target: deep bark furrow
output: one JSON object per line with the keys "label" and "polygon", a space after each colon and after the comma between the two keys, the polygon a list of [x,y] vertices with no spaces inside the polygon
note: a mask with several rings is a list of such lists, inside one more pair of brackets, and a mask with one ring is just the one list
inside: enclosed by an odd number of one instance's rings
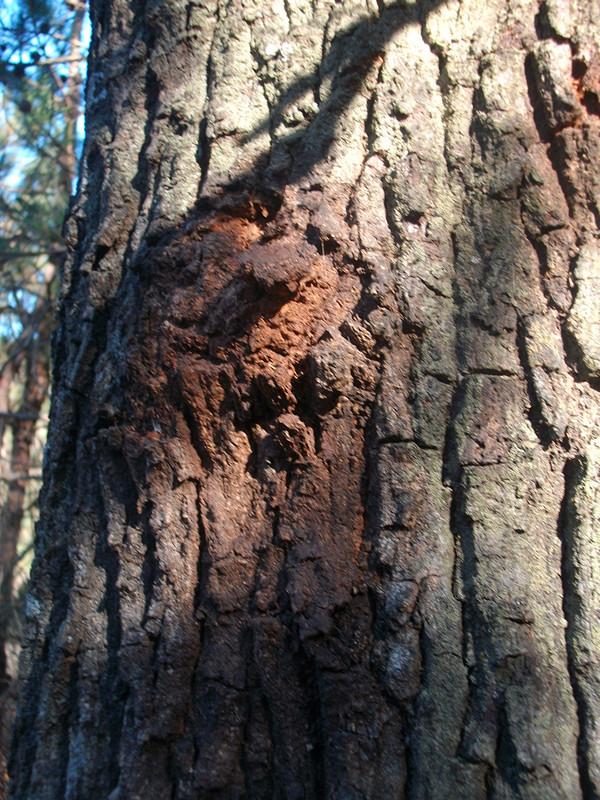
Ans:
{"label": "deep bark furrow", "polygon": [[583,457],[566,460],[564,468],[564,493],[558,525],[558,533],[562,548],[563,609],[566,623],[565,635],[569,664],[569,672],[579,720],[578,754],[583,800],[596,800],[600,795],[599,771],[596,758],[597,746],[598,712],[593,699],[597,691],[597,663],[585,643],[585,632],[586,602],[584,598],[586,589],[582,583],[586,551],[585,531],[586,519],[581,516],[580,497],[587,480],[590,466]]}

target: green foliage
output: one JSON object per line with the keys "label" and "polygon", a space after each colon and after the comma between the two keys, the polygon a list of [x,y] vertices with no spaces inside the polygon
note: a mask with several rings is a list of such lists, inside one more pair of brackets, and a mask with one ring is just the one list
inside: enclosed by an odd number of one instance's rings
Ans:
{"label": "green foliage", "polygon": [[48,369],[50,335],[53,323],[57,276],[65,252],[60,231],[74,183],[83,76],[82,41],[85,31],[84,6],[77,0],[8,0],[0,10],[0,545],[0,705],[4,723],[0,728],[0,796],[3,796],[3,777],[14,698],[15,655],[20,635],[20,602],[29,568],[47,416],[49,384]]}
{"label": "green foliage", "polygon": [[[64,252],[61,230],[75,178],[81,105],[81,89],[84,75],[83,40],[85,33],[85,7],[76,0],[9,0],[0,11],[0,520],[10,481],[11,444],[22,419],[31,418],[27,388],[40,365],[47,363],[57,279]],[[43,435],[39,435],[31,453],[30,465],[39,476],[39,464]],[[44,403],[35,402],[36,416]],[[27,503],[33,499],[28,487]],[[0,564],[0,574],[7,566]]]}
{"label": "green foliage", "polygon": [[79,4],[67,4],[53,0],[16,0],[0,12],[0,196],[0,312],[4,314],[0,324],[0,339],[6,343],[23,329],[33,311],[39,312],[39,303],[51,300],[56,270],[62,259],[61,227],[74,180],[83,75],[82,36],[84,29],[84,7]]}

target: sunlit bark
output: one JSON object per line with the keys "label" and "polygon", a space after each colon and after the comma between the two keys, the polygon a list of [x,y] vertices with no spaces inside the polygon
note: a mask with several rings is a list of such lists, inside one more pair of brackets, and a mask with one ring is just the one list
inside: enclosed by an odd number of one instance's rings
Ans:
{"label": "sunlit bark", "polygon": [[68,228],[71,257],[64,277],[52,417],[37,556],[27,607],[29,622],[12,772],[14,799],[253,798],[588,800],[599,797],[598,448],[598,94],[597,3],[470,0],[397,4],[320,1],[132,4],[109,0],[96,4],[81,186]]}

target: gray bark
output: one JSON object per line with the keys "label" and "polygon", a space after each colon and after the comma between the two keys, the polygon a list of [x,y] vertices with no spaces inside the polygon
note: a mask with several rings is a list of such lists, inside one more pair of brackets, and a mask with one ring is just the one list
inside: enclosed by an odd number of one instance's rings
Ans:
{"label": "gray bark", "polygon": [[599,188],[598,3],[587,0],[388,2],[123,2],[96,2],[81,180],[68,231],[71,257],[64,276],[49,443],[11,774],[14,800],[187,798],[591,800],[600,797],[599,470]]}

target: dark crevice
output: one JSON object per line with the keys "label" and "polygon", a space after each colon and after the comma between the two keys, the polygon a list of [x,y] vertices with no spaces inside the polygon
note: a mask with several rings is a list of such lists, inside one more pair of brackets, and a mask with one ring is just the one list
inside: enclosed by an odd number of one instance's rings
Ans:
{"label": "dark crevice", "polygon": [[70,743],[72,731],[72,726],[75,722],[77,718],[78,706],[78,689],[79,667],[78,653],[75,653],[69,666],[68,671],[69,675],[66,694],[67,700],[66,706],[67,710],[67,714],[64,726],[61,732],[62,734],[58,753],[60,781],[57,788],[59,797],[66,797],[70,751]]}
{"label": "dark crevice", "polygon": [[[520,761],[516,747],[511,734],[505,699],[501,697],[497,707],[497,717],[498,723],[495,759],[497,772],[505,784],[513,792],[515,797],[521,797],[520,787],[526,782],[526,772]],[[496,796],[495,792],[492,796]]]}
{"label": "dark crevice", "polygon": [[142,628],[148,623],[151,604],[154,598],[155,590],[160,579],[161,571],[157,555],[156,535],[152,527],[150,522],[152,510],[152,502],[146,502],[140,516],[140,526],[142,543],[144,547],[144,553],[142,565],[141,575],[145,601],[142,622]]}
{"label": "dark crevice", "polygon": [[414,438],[408,438],[405,436],[390,434],[376,439],[375,444],[378,447],[384,446],[390,444],[414,444],[416,443]]}
{"label": "dark crevice", "polygon": [[563,592],[562,602],[564,618],[566,622],[565,635],[568,671],[577,713],[579,728],[577,747],[578,766],[583,800],[598,800],[598,795],[591,777],[593,766],[590,762],[590,753],[593,749],[593,743],[589,738],[593,726],[587,699],[581,685],[578,665],[578,650],[577,631],[579,619],[582,614],[581,600],[579,594],[578,566],[579,560],[576,543],[580,527],[580,522],[577,504],[577,490],[584,480],[586,469],[585,459],[580,456],[566,460],[563,471],[564,479],[564,492],[558,522],[558,535],[561,545],[561,576]]}
{"label": "dark crevice", "polygon": [[548,252],[545,244],[541,237],[545,234],[563,227],[559,225],[553,228],[549,227],[540,231],[538,235],[532,234],[524,218],[524,211],[521,207],[521,217],[525,234],[537,257],[539,267],[541,288],[548,307],[560,313],[564,312],[562,307],[556,303],[549,290],[547,284],[548,264]]}
{"label": "dark crevice", "polygon": [[527,53],[524,64],[526,81],[529,99],[533,112],[534,122],[541,142],[547,144],[552,140],[552,132],[547,122],[543,101],[538,89],[535,60],[533,53]]}
{"label": "dark crevice", "polygon": [[313,777],[313,795],[316,800],[328,800],[326,762],[326,749],[329,738],[325,726],[322,713],[322,703],[320,693],[320,685],[319,670],[313,658],[301,647],[299,651],[300,660],[300,679],[304,694],[309,721],[310,742],[312,746],[310,753],[311,757]]}
{"label": "dark crevice", "polygon": [[567,171],[565,161],[565,148],[561,133],[557,134],[553,139],[547,151],[550,162],[556,174],[558,182],[564,197],[570,216],[574,216],[574,204],[573,199],[575,192],[567,177]]}
{"label": "dark crevice", "polygon": [[430,654],[432,650],[428,638],[425,623],[420,623],[419,628],[419,646],[421,661],[421,676],[419,682],[419,691],[406,711],[404,722],[408,731],[406,752],[407,774],[405,790],[406,800],[414,800],[423,796],[422,787],[426,782],[422,773],[423,761],[419,759],[417,741],[423,734],[419,729],[419,699],[424,689],[426,694],[429,683],[428,676],[430,669]]}
{"label": "dark crevice", "polygon": [[106,614],[106,628],[107,662],[106,672],[101,678],[102,690],[105,696],[110,699],[106,706],[106,723],[109,742],[108,773],[103,777],[110,786],[118,786],[120,778],[119,753],[123,719],[124,698],[126,689],[120,675],[120,649],[122,638],[122,627],[119,589],[118,584],[120,568],[118,552],[109,543],[111,526],[104,503],[104,489],[102,481],[103,477],[98,468],[97,473],[96,492],[98,499],[98,516],[100,524],[95,553],[95,564],[103,570],[105,575],[105,589],[101,610]]}
{"label": "dark crevice", "polygon": [[177,387],[179,396],[179,406],[183,415],[184,420],[188,428],[192,445],[199,458],[202,465],[205,470],[210,470],[212,466],[212,458],[208,450],[203,441],[201,432],[197,423],[192,409],[186,399],[181,394],[180,387]]}
{"label": "dark crevice", "polygon": [[[315,451],[316,456],[320,453],[322,444],[322,416],[329,410],[326,404],[315,408],[315,397],[309,373],[310,369],[308,364],[305,360],[296,367],[296,376],[292,381],[292,389],[296,402],[294,411],[304,424],[313,431]],[[334,406],[337,399],[332,401]]]}
{"label": "dark crevice", "polygon": [[524,64],[526,81],[529,99],[533,112],[534,123],[541,143],[545,144],[549,161],[556,175],[564,197],[570,215],[573,216],[573,190],[568,181],[564,167],[564,144],[559,130],[553,130],[548,123],[543,100],[539,92],[534,57],[532,53],[528,53]]}
{"label": "dark crevice", "polygon": [[538,39],[543,40],[553,39],[554,41],[561,42],[568,42],[569,40],[559,35],[550,22],[548,6],[546,0],[541,1],[538,12],[534,18],[534,25],[536,34]]}
{"label": "dark crevice", "polygon": [[153,141],[153,131],[157,110],[159,106],[160,88],[160,81],[152,68],[149,64],[146,71],[145,94],[145,107],[147,114],[144,133],[144,140],[138,158],[138,166],[136,174],[132,180],[132,185],[140,194],[138,212],[140,216],[148,190],[148,181],[150,168],[147,158],[147,153]]}
{"label": "dark crevice", "polygon": [[99,270],[102,260],[110,250],[110,247],[106,245],[97,245],[93,260],[91,269],[94,271]]}
{"label": "dark crevice", "polygon": [[600,116],[600,98],[596,91],[589,90],[585,90],[583,94],[582,102],[588,113],[596,116]]}
{"label": "dark crevice", "polygon": [[596,116],[600,115],[600,103],[599,88],[589,89],[584,83],[584,79],[588,70],[588,66],[584,60],[579,58],[574,58],[572,62],[572,75],[580,101],[588,113]]}
{"label": "dark crevice", "polygon": [[500,368],[486,367],[480,367],[476,368],[472,368],[465,370],[464,375],[467,376],[487,376],[503,378],[514,379],[518,375],[513,371]]}
{"label": "dark crevice", "polygon": [[329,255],[336,252],[340,249],[340,243],[331,236],[322,237],[321,232],[318,227],[312,224],[308,224],[305,235],[308,242],[315,247],[321,255]]}
{"label": "dark crevice", "polygon": [[528,418],[535,433],[542,447],[546,450],[558,437],[556,432],[546,421],[541,403],[535,385],[526,345],[526,323],[520,318],[517,323],[517,335],[516,340],[520,363],[523,369],[529,402]]}
{"label": "dark crevice", "polygon": [[202,507],[201,490],[200,484],[196,483],[196,508],[198,540],[198,550],[195,593],[194,598],[194,607],[197,612],[205,609],[209,597],[208,586],[211,563],[207,542],[206,532],[204,526]]}
{"label": "dark crevice", "polygon": [[395,219],[394,208],[396,200],[394,193],[394,187],[385,179],[381,182],[384,190],[384,204],[387,226],[396,244],[401,245],[405,238],[404,232],[398,225]]}
{"label": "dark crevice", "polygon": [[581,81],[585,75],[587,71],[587,66],[586,62],[582,59],[578,58],[573,58],[572,63],[572,76],[575,81]]}
{"label": "dark crevice", "polygon": [[584,362],[585,354],[576,338],[569,329],[565,321],[561,325],[561,333],[566,362],[570,370],[574,380],[579,383],[584,383],[588,385],[596,391],[600,391],[600,378],[590,374],[586,368]]}
{"label": "dark crevice", "polygon": [[197,154],[196,158],[200,168],[201,177],[199,191],[201,193],[205,184],[208,175],[210,159],[210,141],[207,134],[207,120],[204,116],[200,123],[199,130]]}
{"label": "dark crevice", "polygon": [[[468,380],[463,377],[456,384],[450,405],[443,452],[442,481],[451,490],[450,511],[450,530],[453,536],[455,549],[453,583],[455,594],[461,603],[462,629],[462,658],[464,666],[468,673],[468,697],[462,722],[458,757],[468,762],[479,761],[479,755],[473,751],[469,730],[475,725],[489,703],[490,677],[485,666],[495,661],[493,636],[480,604],[477,589],[479,571],[475,529],[468,511],[468,480],[461,457],[461,447],[459,421],[465,408]],[[453,292],[456,331],[455,354],[457,367],[464,372],[466,368],[464,341],[467,325],[475,322],[472,314],[467,314],[466,302],[460,285],[462,260],[458,236],[453,231],[452,240],[455,269]],[[474,653],[468,653],[471,645]]]}

